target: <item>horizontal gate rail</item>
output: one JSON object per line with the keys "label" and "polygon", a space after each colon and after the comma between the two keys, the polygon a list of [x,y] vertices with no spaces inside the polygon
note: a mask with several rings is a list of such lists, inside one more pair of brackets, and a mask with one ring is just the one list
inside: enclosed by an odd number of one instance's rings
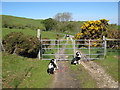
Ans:
{"label": "horizontal gate rail", "polygon": [[[102,40],[92,39],[94,40],[90,39],[92,40],[88,39],[82,39],[78,40],[74,40],[77,41],[90,41],[88,40],[93,41],[104,41],[101,39]],[[47,40],[45,39],[40,40],[43,41],[66,41],[66,40],[61,40],[51,39]],[[71,41],[72,40],[68,40],[67,41]],[[108,38],[107,40],[109,40]]]}
{"label": "horizontal gate rail", "polygon": [[87,58],[86,59],[90,60],[101,59],[105,59],[103,58]]}
{"label": "horizontal gate rail", "polygon": [[[57,44],[41,44],[44,45],[59,45]],[[77,45],[90,45],[88,44],[74,44]],[[102,45],[104,44],[98,43],[96,44],[98,45]],[[66,45],[64,44],[58,44],[61,45]],[[66,44],[69,45],[74,45],[72,44]],[[94,44],[89,44],[92,45],[96,45]]]}
{"label": "horizontal gate rail", "polygon": [[75,55],[73,54],[42,54],[45,55]]}
{"label": "horizontal gate rail", "polygon": [[[105,59],[103,58],[86,58],[83,60],[90,60],[101,59]],[[55,59],[58,60],[73,60],[71,59]],[[44,60],[52,60],[50,59],[41,59]]]}
{"label": "horizontal gate rail", "polygon": [[88,39],[82,39],[78,40],[74,40],[77,41],[90,41],[88,40],[93,41],[104,41],[101,39],[102,40],[93,39],[95,40],[90,39],[92,40]]}
{"label": "horizontal gate rail", "polygon": [[[73,54],[42,54],[45,55],[75,55]],[[89,54],[92,55],[104,55],[104,53],[99,53],[101,54]],[[84,55],[90,55],[88,54],[81,54]]]}
{"label": "horizontal gate rail", "polygon": [[[88,44],[74,44],[77,45],[90,45]],[[102,45],[104,44],[98,43],[96,44],[98,45]],[[96,45],[94,44],[89,44],[92,45]]]}
{"label": "horizontal gate rail", "polygon": [[[102,48],[90,48],[93,49],[103,49],[105,47],[100,47]],[[88,48],[74,48],[77,49],[90,49]],[[57,48],[47,48],[48,49],[59,49]],[[74,49],[72,48],[64,48],[67,49]],[[42,49],[46,49],[46,48],[42,48]],[[62,48],[58,48],[60,49],[62,49]]]}
{"label": "horizontal gate rail", "polygon": [[[89,48],[92,49],[103,49],[105,47],[100,47],[102,48]],[[88,48],[75,48],[78,49],[90,49]]]}
{"label": "horizontal gate rail", "polygon": [[[58,60],[73,60],[71,59],[55,59]],[[44,60],[52,60],[50,59],[41,59]]]}

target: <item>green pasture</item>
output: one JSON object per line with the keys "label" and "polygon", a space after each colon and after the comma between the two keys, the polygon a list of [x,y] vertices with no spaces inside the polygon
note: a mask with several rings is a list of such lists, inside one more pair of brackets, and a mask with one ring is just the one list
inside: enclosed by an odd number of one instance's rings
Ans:
{"label": "green pasture", "polygon": [[[2,38],[4,38],[4,36],[12,32],[21,32],[25,34],[26,35],[30,35],[38,37],[37,36],[37,30],[25,29],[13,29],[3,28],[2,31]],[[57,32],[48,31],[44,32],[46,31],[41,31],[41,38],[45,38],[56,39],[57,38],[57,34],[56,36]],[[61,35],[60,39],[61,38],[65,35],[63,34],[59,34],[60,37]]]}
{"label": "green pasture", "polygon": [[3,88],[31,88],[29,87],[34,88],[45,88],[47,87],[46,84],[49,85],[49,81],[50,81],[52,77],[48,75],[47,70],[46,72],[49,62],[50,61],[41,61],[37,58],[35,59],[27,58],[15,55],[14,53],[14,55],[10,55],[5,53],[3,53],[2,64],[2,75],[3,81],[2,79],[3,84]]}
{"label": "green pasture", "polygon": [[12,26],[14,28],[22,27],[27,28],[25,27],[32,28],[39,28],[37,27],[43,28],[43,24],[40,22],[43,21],[39,19],[39,20],[27,18],[21,17],[12,16],[8,15],[1,15],[2,17],[2,26],[5,24],[9,26]]}

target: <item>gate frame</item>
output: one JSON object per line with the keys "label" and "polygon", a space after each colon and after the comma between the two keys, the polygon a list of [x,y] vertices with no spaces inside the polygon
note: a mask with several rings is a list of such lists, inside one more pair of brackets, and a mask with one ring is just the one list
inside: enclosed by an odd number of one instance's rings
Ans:
{"label": "gate frame", "polygon": [[[89,45],[88,50],[89,50],[89,54],[84,54],[84,55],[89,55],[89,57],[88,60],[93,60],[93,59],[104,59],[106,54],[106,40],[105,37],[104,38],[103,40],[96,40],[96,39],[93,39],[93,40],[87,39],[87,40],[84,39],[80,39],[80,40],[73,40],[73,44],[67,44],[67,45],[73,45],[73,47],[72,48],[65,48],[65,49],[74,49],[74,54],[59,54],[60,49],[62,49],[62,48],[59,48],[60,45],[65,45],[65,44],[61,44],[59,42],[61,42],[61,41],[66,41],[66,40],[57,40],[58,44],[43,44],[43,45],[57,45],[58,47],[57,48],[48,48],[48,49],[58,49],[58,54],[57,55],[58,55],[58,58],[60,55],[74,55],[75,58],[76,50],[78,50],[78,49],[83,49],[83,48],[76,48],[75,45],[81,45],[81,44],[75,44],[75,41],[89,41],[89,44],[88,45]],[[91,43],[90,43],[91,41],[103,41],[103,47],[101,49],[103,49],[103,55],[104,55],[104,57],[103,58],[92,58],[90,57],[91,55],[101,55],[101,54],[91,54],[90,50],[91,50],[91,47],[90,47]],[[43,40],[41,39],[41,42],[43,42],[43,41],[56,41],[55,39],[51,39],[51,40]],[[42,55],[43,56],[43,55],[56,55],[56,54],[44,54]],[[42,60],[51,60],[51,59],[43,59],[43,58],[41,58]],[[56,59],[56,60],[65,60],[65,59]],[[86,44],[82,44],[82,45],[86,45]],[[67,59],[67,60],[71,60],[71,59]],[[68,40],[68,41],[71,41],[71,40]],[[42,48],[42,49],[45,49],[45,48]],[[94,48],[94,49],[97,49],[97,48]],[[74,48],[73,47],[74,47]],[[93,49],[93,48],[92,48]],[[99,48],[100,49],[100,48]]]}

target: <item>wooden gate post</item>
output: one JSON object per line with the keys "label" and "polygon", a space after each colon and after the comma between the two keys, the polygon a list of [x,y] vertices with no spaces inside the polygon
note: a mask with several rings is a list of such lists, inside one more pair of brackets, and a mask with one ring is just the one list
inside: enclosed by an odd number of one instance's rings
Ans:
{"label": "wooden gate post", "polygon": [[[41,38],[40,29],[38,29],[37,33],[37,37],[39,41],[40,43],[41,41]],[[39,49],[39,61],[42,57],[42,43],[41,43],[41,47]]]}

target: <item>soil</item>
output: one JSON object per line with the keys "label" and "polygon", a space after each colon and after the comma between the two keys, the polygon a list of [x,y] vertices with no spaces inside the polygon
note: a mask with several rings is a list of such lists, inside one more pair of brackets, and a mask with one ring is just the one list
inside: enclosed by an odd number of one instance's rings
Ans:
{"label": "soil", "polygon": [[[60,60],[58,61],[57,62],[57,63],[59,70],[63,70],[64,71],[59,72],[55,73],[53,77],[54,77],[54,79],[52,83],[50,84],[52,84],[51,87],[52,88],[81,88],[80,81],[76,79],[76,75],[77,74],[73,73],[72,72],[68,66],[69,66],[69,62],[64,60]],[[68,42],[67,40],[66,45],[64,45],[62,49],[61,49],[59,53],[62,54],[66,53],[65,52],[65,48],[68,43]],[[54,57],[62,59],[66,59],[68,57],[64,56],[57,56],[57,55]],[[66,69],[64,70],[62,69]],[[67,67],[69,68],[66,68]]]}

